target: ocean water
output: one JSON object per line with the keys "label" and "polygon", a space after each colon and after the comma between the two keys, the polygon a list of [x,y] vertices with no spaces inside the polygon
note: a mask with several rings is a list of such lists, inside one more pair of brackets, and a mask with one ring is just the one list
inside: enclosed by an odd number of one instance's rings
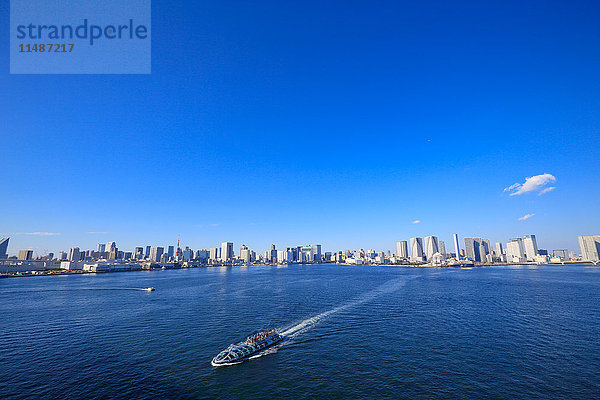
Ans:
{"label": "ocean water", "polygon": [[[284,267],[267,266],[132,272],[92,275],[0,279],[0,399],[42,398],[53,399],[203,399],[317,399],[493,399],[600,399],[600,267],[583,265],[487,267],[468,269],[448,269],[319,265],[296,265]],[[210,359],[231,343],[238,342],[259,328],[280,328],[290,339],[268,353],[237,366],[213,368]],[[155,293],[133,289],[154,286]]]}

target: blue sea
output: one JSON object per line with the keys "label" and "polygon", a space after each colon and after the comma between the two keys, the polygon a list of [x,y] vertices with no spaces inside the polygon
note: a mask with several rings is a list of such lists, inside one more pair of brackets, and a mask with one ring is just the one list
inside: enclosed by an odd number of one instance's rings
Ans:
{"label": "blue sea", "polygon": [[[596,399],[600,398],[600,267],[583,265],[478,267],[471,269],[444,269],[383,266],[294,265],[286,266],[219,267],[87,275],[0,279],[0,399],[274,399]],[[213,368],[210,359],[230,344],[242,340],[257,329],[278,328],[288,336],[287,341],[263,355],[236,366]],[[135,289],[151,286],[157,289],[152,293]]]}

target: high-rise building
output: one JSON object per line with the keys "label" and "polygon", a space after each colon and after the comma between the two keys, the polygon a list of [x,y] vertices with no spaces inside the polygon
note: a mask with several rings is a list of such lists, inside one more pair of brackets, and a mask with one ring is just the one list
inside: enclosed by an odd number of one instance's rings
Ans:
{"label": "high-rise building", "polygon": [[490,243],[488,239],[480,239],[479,244],[479,259],[482,263],[487,261],[487,255],[491,253],[491,248]]}
{"label": "high-rise building", "polygon": [[162,247],[151,247],[150,252],[150,260],[154,261],[155,262],[161,262],[162,256],[164,252],[164,248]]}
{"label": "high-rise building", "polygon": [[411,260],[414,261],[421,262],[419,261],[424,261],[423,244],[422,238],[418,237],[416,238],[412,238],[410,239],[411,251]]}
{"label": "high-rise building", "polygon": [[58,254],[57,258],[59,261],[63,261],[67,260],[67,256],[68,256],[66,252],[62,251],[61,250]]}
{"label": "high-rise building", "polygon": [[195,258],[199,261],[204,264],[207,263],[207,262],[209,258],[209,251],[204,249],[202,250],[200,250],[196,251],[196,253]]}
{"label": "high-rise building", "polygon": [[219,258],[220,260],[220,248],[211,248],[210,251],[210,260],[215,261],[217,261]]}
{"label": "high-rise building", "polygon": [[536,256],[538,255],[538,248],[536,239],[535,235],[525,235],[523,239],[523,242],[525,255],[528,261],[534,261]]}
{"label": "high-rise building", "polygon": [[8,249],[9,237],[6,237],[0,240],[0,259],[4,259],[7,258]]}
{"label": "high-rise building", "polygon": [[248,263],[251,262],[251,253],[247,246],[246,245],[242,245],[240,251],[240,257],[244,263]]}
{"label": "high-rise building", "polygon": [[465,237],[464,239],[465,245],[465,249],[466,257],[474,261],[481,261],[481,253],[479,248],[481,242],[481,238]]}
{"label": "high-rise building", "polygon": [[439,253],[439,249],[438,238],[435,236],[428,236],[424,238],[425,252],[425,256],[428,261],[432,259],[435,253]]}
{"label": "high-rise building", "polygon": [[100,243],[98,244],[97,245],[97,252],[105,252],[106,250],[106,244]]}
{"label": "high-rise building", "polygon": [[[300,249],[300,253],[299,257],[301,258],[300,261],[303,262],[312,262],[315,260],[315,256],[312,249],[312,246],[302,246]],[[271,250],[271,252],[275,251],[276,250]]]}
{"label": "high-rise building", "polygon": [[[314,260],[317,261],[321,261],[321,255],[322,257],[321,250],[321,245],[319,244],[313,244],[312,246],[311,244]],[[286,256],[287,258],[287,255]]]}
{"label": "high-rise building", "polygon": [[144,258],[144,248],[142,247],[136,247],[134,251],[133,257],[138,260],[140,260]]}
{"label": "high-rise building", "polygon": [[458,236],[457,234],[453,234],[453,238],[456,255],[456,260],[460,259],[461,253],[461,249],[460,249]]}
{"label": "high-rise building", "polygon": [[186,246],[182,253],[182,257],[184,261],[189,261],[193,259],[194,257],[193,252],[190,248]]}
{"label": "high-rise building", "polygon": [[69,250],[69,253],[68,260],[72,262],[80,261],[80,248],[78,247],[74,247]]}
{"label": "high-rise building", "polygon": [[[268,262],[274,263],[277,262],[277,253],[276,246],[273,244],[271,244],[268,257]],[[312,253],[312,248],[310,245],[309,247],[311,250]]]}
{"label": "high-rise building", "polygon": [[221,260],[224,261],[231,261],[233,258],[234,254],[233,247],[233,243],[231,242],[223,242],[221,245]]}
{"label": "high-rise building", "polygon": [[168,249],[167,254],[170,259],[172,259],[174,257],[175,253],[175,249],[173,245],[169,246],[168,245]]}
{"label": "high-rise building", "polygon": [[520,263],[526,261],[523,245],[523,240],[520,238],[515,238],[510,240],[507,244],[507,250],[506,248],[507,256],[507,261],[513,263]]}
{"label": "high-rise building", "polygon": [[288,247],[287,246],[286,251],[289,251],[291,255],[291,261],[297,261],[298,259],[298,254],[297,247]]}
{"label": "high-rise building", "polygon": [[277,251],[277,262],[280,263],[287,263],[292,261],[292,253],[289,248],[285,250],[283,250]]}
{"label": "high-rise building", "polygon": [[146,246],[145,251],[145,256],[144,258],[148,259],[150,256],[151,246]]}
{"label": "high-rise building", "polygon": [[19,250],[18,255],[18,260],[32,260],[33,258],[33,250]]}
{"label": "high-rise building", "polygon": [[443,256],[441,257],[445,258],[447,253],[446,252],[445,242],[440,240],[439,243],[439,253]]}
{"label": "high-rise building", "polygon": [[108,257],[106,257],[110,260],[113,260],[122,258],[121,254],[123,254],[116,247],[112,247],[110,251],[106,252],[108,253]]}
{"label": "high-rise building", "polygon": [[502,256],[500,255],[504,254],[503,247],[501,242],[496,242],[495,247],[496,245],[496,250],[497,256]]}
{"label": "high-rise building", "polygon": [[112,242],[107,242],[106,246],[105,251],[110,253],[112,251],[117,249],[116,244],[115,242],[111,241]]}
{"label": "high-rise building", "polygon": [[600,235],[583,235],[578,237],[578,239],[583,260],[588,261],[600,261]]}
{"label": "high-rise building", "polygon": [[406,259],[408,259],[408,245],[407,241],[396,241],[396,257]]}

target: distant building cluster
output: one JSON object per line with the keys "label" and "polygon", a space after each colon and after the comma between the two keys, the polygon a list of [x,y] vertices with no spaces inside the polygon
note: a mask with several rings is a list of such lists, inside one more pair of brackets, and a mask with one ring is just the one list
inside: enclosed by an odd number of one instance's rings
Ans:
{"label": "distant building cluster", "polygon": [[498,242],[492,247],[490,240],[479,237],[464,237],[464,248],[460,247],[458,235],[454,233],[453,240],[454,251],[448,251],[445,243],[436,236],[418,237],[397,241],[394,253],[371,250],[349,250],[333,252],[323,252],[320,244],[296,246],[279,249],[273,244],[263,253],[258,253],[244,245],[240,247],[239,254],[235,254],[233,242],[223,242],[220,246],[207,249],[194,250],[189,247],[180,248],[179,241],[176,246],[138,246],[132,251],[121,251],[114,241],[98,244],[95,250],[83,250],[78,247],[70,248],[68,252],[61,251],[55,256],[53,252],[36,258],[32,249],[19,250],[17,256],[8,257],[9,237],[0,240],[0,272],[15,271],[57,269],[93,272],[163,268],[175,268],[208,265],[277,264],[334,262],[348,264],[387,264],[447,266],[485,264],[559,263],[581,261],[599,263],[600,259],[600,235],[586,235],[578,237],[581,255],[577,255],[564,249],[557,249],[550,251],[538,248],[536,236],[532,234],[510,239],[506,244]]}
{"label": "distant building cluster", "polygon": [[78,247],[70,248],[68,252],[62,250],[55,256],[53,252],[40,257],[34,257],[34,250],[19,250],[17,257],[7,257],[7,253],[9,238],[4,238],[0,243],[0,257],[3,266],[24,270],[57,268],[67,270],[79,270],[89,272],[101,272],[142,269],[175,268],[208,265],[266,264],[330,262],[332,253],[322,253],[320,244],[290,247],[283,250],[277,250],[275,244],[271,245],[270,249],[261,254],[249,249],[245,244],[241,246],[239,255],[235,255],[233,242],[224,242],[218,247],[208,249],[194,250],[189,247],[180,248],[179,243],[175,246],[138,246],[132,251],[123,251],[118,248],[116,242],[99,243],[95,250],[83,250]]}
{"label": "distant building cluster", "polygon": [[453,234],[453,241],[454,253],[447,251],[445,242],[435,236],[419,237],[412,238],[408,241],[402,240],[396,242],[396,249],[394,254],[379,252],[373,250],[343,251],[335,253],[333,259],[337,262],[352,264],[426,264],[436,266],[449,266],[468,263],[473,265],[478,264],[506,264],[541,263],[559,263],[579,261],[599,262],[600,236],[580,236],[581,257],[564,249],[557,249],[550,252],[544,249],[539,249],[535,235],[526,235],[522,237],[510,239],[506,244],[497,241],[492,248],[490,240],[479,237],[465,237],[463,249],[459,243],[458,234]]}

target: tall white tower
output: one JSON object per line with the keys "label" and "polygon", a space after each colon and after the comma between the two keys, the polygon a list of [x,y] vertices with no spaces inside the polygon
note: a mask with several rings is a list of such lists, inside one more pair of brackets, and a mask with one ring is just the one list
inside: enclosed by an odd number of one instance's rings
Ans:
{"label": "tall white tower", "polygon": [[460,260],[460,251],[458,235],[457,234],[453,234],[453,238],[456,255],[456,259],[459,260]]}
{"label": "tall white tower", "polygon": [[526,235],[523,240],[523,244],[525,249],[525,255],[528,261],[534,261],[536,256],[538,255],[538,250],[537,243],[535,235]]}
{"label": "tall white tower", "polygon": [[416,238],[411,238],[410,240],[411,252],[411,260],[414,261],[423,261],[424,257],[423,248],[423,243],[422,238],[418,237]]}
{"label": "tall white tower", "polygon": [[224,261],[229,261],[233,258],[234,254],[233,249],[233,243],[231,242],[223,242],[221,245],[221,260]]}
{"label": "tall white tower", "polygon": [[429,236],[424,238],[425,250],[425,254],[428,261],[430,261],[432,258],[434,254],[439,252],[439,248],[438,239],[436,236]]}
{"label": "tall white tower", "polygon": [[397,241],[396,244],[396,257],[401,258],[407,259],[408,257],[408,246],[407,241]]}

